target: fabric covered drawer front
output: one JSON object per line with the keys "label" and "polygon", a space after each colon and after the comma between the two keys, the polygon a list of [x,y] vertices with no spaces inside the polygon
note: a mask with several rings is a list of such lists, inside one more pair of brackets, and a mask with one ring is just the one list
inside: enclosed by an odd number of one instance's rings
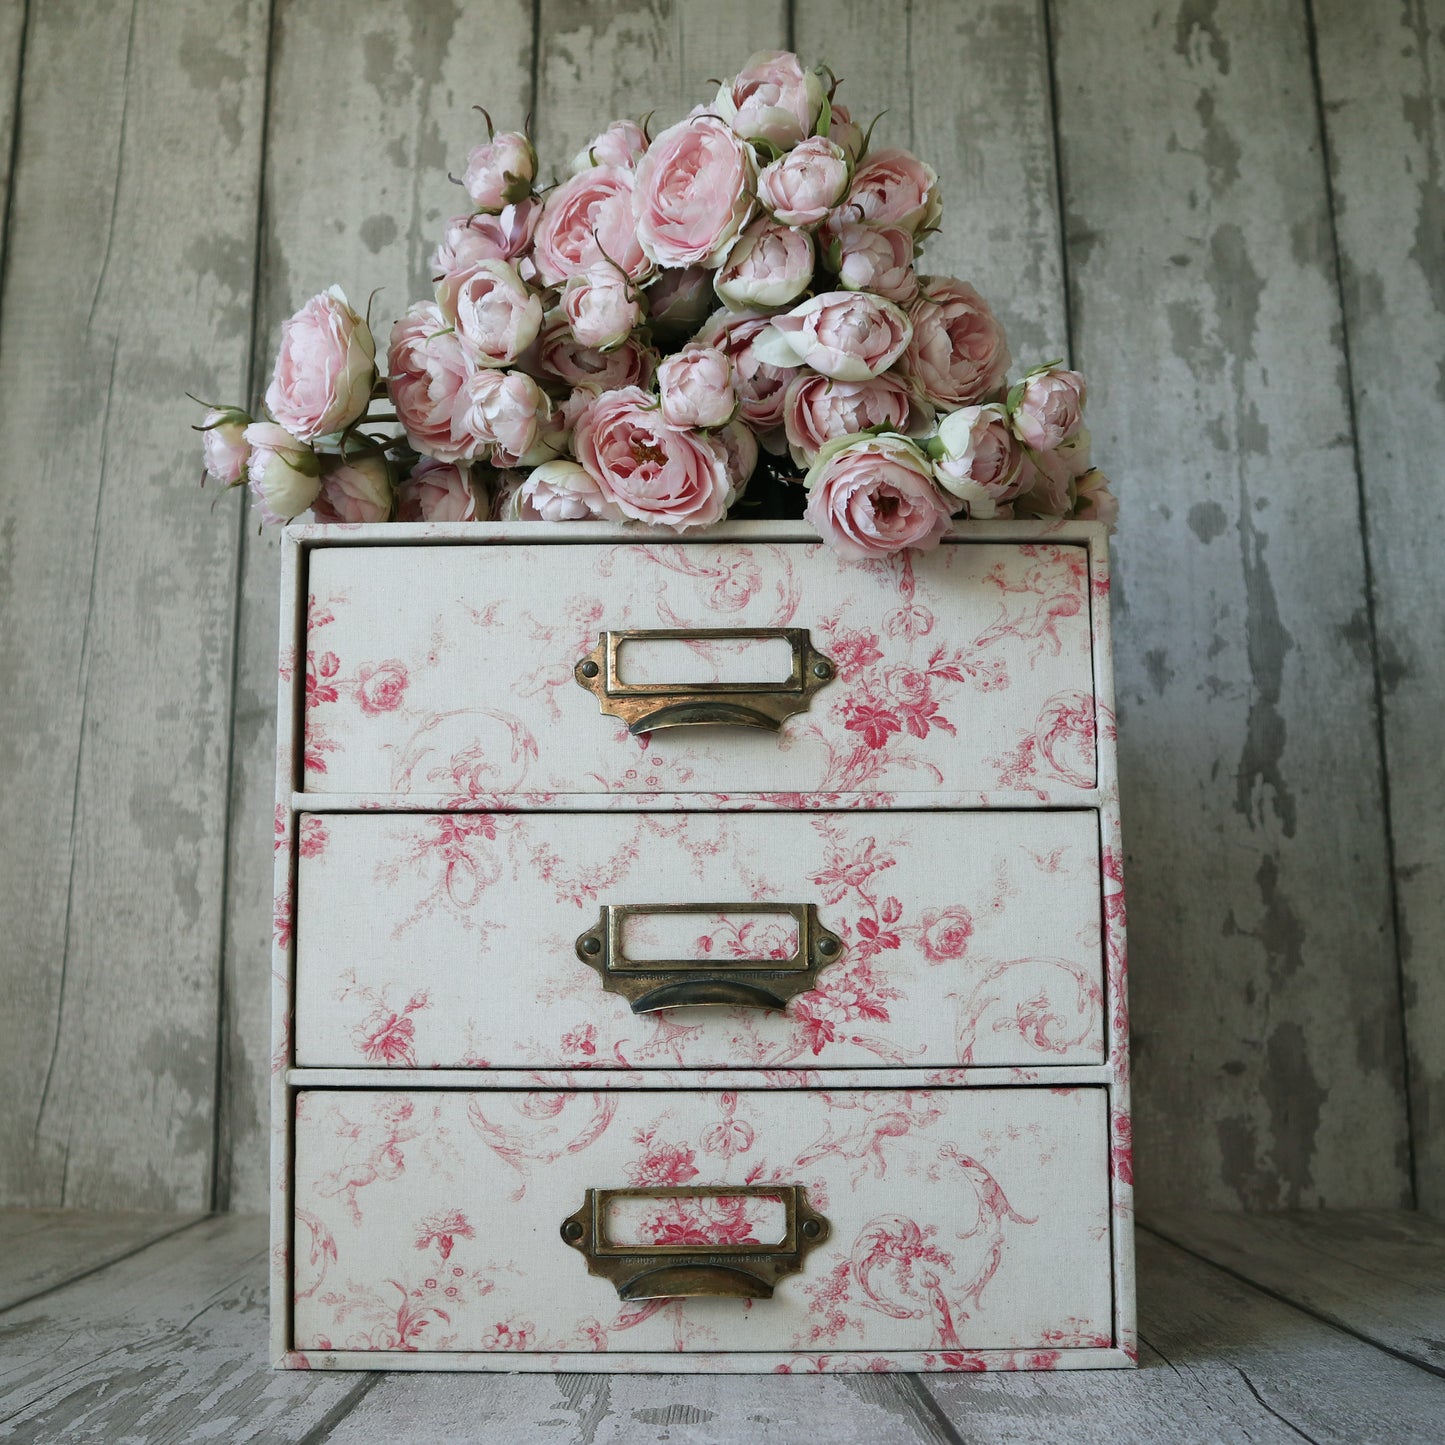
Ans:
{"label": "fabric covered drawer front", "polygon": [[[317,547],[309,559],[303,787],[311,792],[433,797],[449,808],[522,793],[868,793],[937,789],[968,792],[1091,789],[1095,783],[1095,723],[1087,549],[1081,545],[957,542],[867,565],[843,563],[820,543],[567,543],[481,546]],[[779,683],[793,656],[784,640],[708,638],[722,629],[802,629],[833,675],[778,732],[738,725],[656,729],[638,738],[579,683],[576,669],[608,631],[683,629],[691,640],[623,642],[617,655],[618,685]]]}
{"label": "fabric covered drawer front", "polygon": [[[811,1067],[1097,1064],[1104,1062],[1099,824],[1093,811],[996,810],[987,812],[314,814],[301,816],[298,837],[296,1060],[301,1066],[554,1068]],[[586,953],[609,909],[641,909],[617,924],[617,951]],[[795,969],[809,905],[820,929],[812,974]],[[723,1007],[669,1006],[760,977],[759,992],[725,993]],[[649,913],[646,905],[686,905],[686,911]],[[784,904],[793,912],[748,912]]]}
{"label": "fabric covered drawer front", "polygon": [[[502,1352],[560,1355],[599,1351],[796,1353],[796,1368],[829,1351],[940,1352],[930,1367],[966,1368],[969,1350],[1014,1350],[1018,1367],[1048,1367],[1062,1350],[1113,1344],[1105,1089],[1076,1088],[702,1092],[302,1091],[296,1098],[293,1334],[295,1350]],[[687,1185],[697,1196],[633,1200],[616,1236],[644,1245],[769,1243],[772,1222],[724,1189],[753,1184],[795,1188],[826,1221],[825,1236],[768,1298],[620,1298],[618,1284],[588,1272],[586,1260],[561,1234],[589,1190]]]}

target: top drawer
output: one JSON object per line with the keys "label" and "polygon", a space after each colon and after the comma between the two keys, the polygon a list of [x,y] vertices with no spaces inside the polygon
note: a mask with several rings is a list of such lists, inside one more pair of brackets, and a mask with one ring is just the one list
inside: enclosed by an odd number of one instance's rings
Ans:
{"label": "top drawer", "polygon": [[[311,793],[389,795],[460,807],[525,794],[869,794],[928,790],[1038,794],[1095,787],[1095,714],[1087,547],[1077,544],[947,541],[934,551],[860,565],[840,561],[821,543],[682,541],[670,543],[564,542],[505,545],[324,546],[310,549],[307,579],[303,788]],[[620,684],[776,684],[796,668],[821,666],[831,676],[778,731],[726,724],[655,729],[636,737],[579,682],[577,668],[605,634],[636,629],[686,630],[685,640],[621,642],[614,675]],[[815,652],[795,658],[796,640],[718,639],[719,630],[803,629]],[[713,692],[729,713],[732,694]]]}

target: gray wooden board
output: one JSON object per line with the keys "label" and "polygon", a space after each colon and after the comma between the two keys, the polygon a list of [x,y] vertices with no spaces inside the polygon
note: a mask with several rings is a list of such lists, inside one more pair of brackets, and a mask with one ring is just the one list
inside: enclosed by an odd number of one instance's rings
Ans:
{"label": "gray wooden board", "polygon": [[[26,0],[0,0],[0,223],[5,216],[9,198],[11,163],[18,106],[18,90],[22,71],[23,41],[26,12]],[[3,274],[4,252],[4,232],[0,228],[0,274]]]}
{"label": "gray wooden board", "polygon": [[874,146],[902,145],[912,150],[938,171],[944,206],[940,232],[927,240],[921,266],[928,273],[956,275],[976,286],[1005,324],[1019,369],[1068,354],[1045,30],[1040,0],[1009,0],[987,6],[915,3],[897,7],[890,22],[880,24],[878,7],[863,0],[796,0],[795,39],[805,63],[827,62],[843,82],[837,95],[864,129],[877,113],[886,111],[874,131]]}
{"label": "gray wooden board", "polygon": [[133,1253],[195,1221],[201,1216],[145,1212],[119,1213],[60,1210],[0,1210],[0,1310],[4,1310]]}
{"label": "gray wooden board", "polygon": [[209,0],[34,5],[28,26],[0,332],[0,611],[13,620],[0,633],[0,912],[4,922],[5,1009],[0,1014],[0,1202],[185,1209],[209,1204],[214,1134],[217,993],[236,556],[234,527],[198,494],[197,410],[183,393],[232,394],[243,382],[249,337],[265,44],[263,0],[244,0],[220,14]]}
{"label": "gray wooden board", "polygon": [[263,1219],[220,1215],[173,1234],[143,1252],[0,1316],[0,1436],[27,1441],[188,1441],[302,1440],[366,1387],[355,1375],[271,1371],[266,1355],[265,1315],[267,1246]]}
{"label": "gray wooden board", "polygon": [[1263,1215],[1173,1210],[1149,1226],[1167,1238],[1388,1349],[1395,1350],[1445,1376],[1445,1225],[1417,1214],[1353,1212],[1299,1213]]}
{"label": "gray wooden board", "polygon": [[1363,624],[1363,555],[1325,181],[1303,7],[1263,1],[1056,0],[1053,39],[1075,357],[1089,379],[1095,451],[1123,496],[1114,600],[1138,1112],[1135,1133],[1141,1203],[1238,1207],[1389,1205],[1408,1201],[1400,1020],[1373,688],[1368,659],[1353,639]]}
{"label": "gray wooden board", "polygon": [[923,1380],[964,1441],[1099,1445],[1200,1445],[1204,1442],[1276,1442],[1357,1445],[1438,1442],[1445,1405],[1445,1382],[1249,1287],[1141,1229],[1137,1237],[1140,1296],[1141,1367],[1136,1374],[1066,1373],[1028,1376],[927,1376]]}
{"label": "gray wooden board", "polygon": [[[331,6],[277,0],[267,140],[262,292],[258,307],[256,388],[267,383],[281,322],[315,292],[338,283],[360,309],[375,290],[372,313],[378,350],[383,360],[393,319],[431,291],[427,261],[449,217],[468,209],[465,194],[449,181],[486,130],[473,105],[485,105],[501,127],[520,127],[530,104],[531,7],[527,0],[497,0],[484,6],[397,5],[388,0],[357,0],[347,5],[344,35]],[[245,534],[230,821],[224,1005],[224,1110],[219,1208],[258,1210],[266,1204],[272,905],[272,870],[279,540],[248,517]],[[327,119],[317,124],[317,76],[325,74]]]}
{"label": "gray wooden board", "polygon": [[[1413,1115],[1413,1138],[1420,1207],[1445,1216],[1445,771],[1440,760],[1445,698],[1445,570],[1439,546],[1445,527],[1439,448],[1445,429],[1445,11],[1442,0],[1415,0],[1376,9],[1367,25],[1353,0],[1314,0],[1321,91],[1332,175],[1358,443],[1373,571],[1374,615],[1387,750]],[[1364,665],[1369,638],[1356,628],[1352,634]]]}

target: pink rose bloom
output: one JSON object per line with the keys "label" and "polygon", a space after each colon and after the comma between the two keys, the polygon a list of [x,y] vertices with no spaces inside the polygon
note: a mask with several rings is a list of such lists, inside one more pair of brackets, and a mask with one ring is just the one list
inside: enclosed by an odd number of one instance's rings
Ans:
{"label": "pink rose bloom", "polygon": [[729,484],[720,452],[692,433],[667,427],[654,398],[637,387],[600,395],[581,414],[573,438],[577,458],[597,483],[602,495],[628,518],[679,530],[715,523],[724,517]]}
{"label": "pink rose bloom", "polygon": [[1101,521],[1112,531],[1117,523],[1119,510],[1118,499],[1112,494],[1110,480],[1096,468],[1092,468],[1078,480],[1075,489],[1073,516],[1079,519]]}
{"label": "pink rose bloom", "polygon": [[281,344],[264,401],[274,420],[305,442],[340,431],[364,414],[370,402],[375,376],[373,337],[365,321],[349,306],[342,290],[336,287],[312,297],[300,310],[283,324]]}
{"label": "pink rose bloom", "polygon": [[771,365],[760,358],[756,349],[757,342],[770,328],[772,317],[766,313],[748,312],[735,313],[724,310],[714,314],[697,335],[698,343],[723,350],[733,362],[735,382],[740,396],[740,416],[757,433],[759,441],[770,450],[780,452],[786,447],[783,431],[783,411],[786,389],[791,377],[790,370]]}
{"label": "pink rose bloom", "polygon": [[863,153],[865,137],[863,131],[852,119],[847,107],[834,101],[831,106],[831,112],[828,138],[841,147],[851,162],[856,163]]}
{"label": "pink rose bloom", "polygon": [[725,468],[729,483],[729,492],[725,503],[728,508],[746,488],[756,467],[759,456],[759,444],[751,428],[739,418],[712,434],[710,440],[723,452]]}
{"label": "pink rose bloom", "polygon": [[596,262],[582,272],[569,277],[564,288],[562,304],[575,338],[582,347],[606,351],[620,345],[642,320],[642,310],[630,282],[609,261]]}
{"label": "pink rose bloom", "polygon": [[549,314],[540,333],[534,354],[535,368],[543,377],[560,381],[574,388],[587,387],[600,391],[649,384],[656,368],[657,356],[634,336],[612,351],[606,352],[580,346],[564,313],[560,309]]}
{"label": "pink rose bloom", "polygon": [[1029,373],[1022,381],[1012,409],[1012,420],[1015,433],[1025,445],[1036,451],[1054,450],[1080,430],[1086,393],[1084,379],[1079,373],[1059,366],[1051,366]]}
{"label": "pink rose bloom", "polygon": [[614,122],[579,152],[572,162],[571,171],[576,174],[596,166],[614,166],[626,169],[632,169],[648,148],[646,133],[640,125],[630,120],[619,120]]}
{"label": "pink rose bloom", "polygon": [[513,260],[527,250],[541,215],[542,203],[533,196],[513,205],[508,205],[496,214],[479,214],[455,218],[448,222],[443,240],[433,252],[430,262],[430,272],[434,280],[464,271],[480,260]]}
{"label": "pink rose bloom", "polygon": [[968,504],[970,518],[989,518],[995,516],[999,505],[1010,501],[1033,482],[1033,470],[1010,426],[1006,409],[998,403],[960,408],[943,419],[930,449],[934,454],[934,472],[940,486],[960,501]]}
{"label": "pink rose bloom", "polygon": [[972,914],[960,904],[941,910],[927,910],[921,917],[920,943],[927,959],[932,965],[964,957],[974,928]]}
{"label": "pink rose bloom", "polygon": [[914,336],[902,359],[901,368],[917,392],[935,405],[949,410],[990,401],[1001,392],[1010,360],[1005,332],[981,297],[971,286],[953,278],[925,278],[922,294],[910,311]]}
{"label": "pink rose bloom", "polygon": [[714,308],[713,282],[716,273],[705,266],[660,268],[646,290],[650,322],[654,333],[674,338],[689,337],[706,319]]}
{"label": "pink rose bloom", "polygon": [[622,514],[619,508],[604,496],[596,480],[577,462],[559,458],[541,465],[531,471],[517,489],[515,508],[518,520],[564,521],[583,520],[621,520]]}
{"label": "pink rose bloom", "polygon": [[405,665],[397,660],[389,660],[376,664],[364,664],[359,667],[357,677],[357,698],[363,713],[374,716],[395,710],[401,705],[409,680]]}
{"label": "pink rose bloom", "polygon": [[407,482],[398,489],[397,521],[410,522],[468,522],[477,520],[488,512],[484,490],[475,480],[470,466],[427,459],[416,466]]}
{"label": "pink rose bloom", "polygon": [[873,225],[898,227],[914,234],[936,226],[941,214],[941,200],[936,172],[906,150],[894,148],[873,152],[858,167],[841,208],[843,221],[862,221]]}
{"label": "pink rose bloom", "polygon": [[783,418],[791,455],[799,467],[809,467],[823,445],[837,438],[876,428],[901,433],[907,430],[911,412],[910,395],[905,385],[893,374],[856,382],[838,382],[813,372],[799,372],[789,384],[786,395]]}
{"label": "pink rose bloom", "polygon": [[772,328],[759,344],[759,353],[764,362],[783,367],[805,365],[835,380],[865,380],[885,372],[905,351],[913,337],[913,328],[904,312],[892,302],[866,293],[835,291],[815,296],[785,315],[774,318]]}
{"label": "pink rose bloom", "polygon": [[838,273],[840,286],[845,290],[868,291],[901,304],[910,302],[918,291],[918,280],[914,268],[914,242],[912,234],[899,227],[876,227],[848,221],[839,227],[829,255],[833,269]]}
{"label": "pink rose bloom", "polygon": [[540,280],[553,287],[597,262],[611,259],[633,280],[643,276],[650,266],[639,242],[633,215],[633,172],[616,166],[598,165],[571,178],[548,194],[534,238],[533,258]]}
{"label": "pink rose bloom", "polygon": [[310,447],[276,424],[263,422],[250,424],[244,431],[244,440],[251,448],[247,463],[248,484],[264,523],[270,525],[287,521],[310,508],[320,491],[320,461]]}
{"label": "pink rose bloom", "polygon": [[383,458],[374,456],[343,463],[323,473],[321,490],[312,506],[317,521],[325,523],[375,523],[390,520],[394,503],[394,493],[387,465]]}
{"label": "pink rose bloom", "polygon": [[730,422],[738,408],[738,398],[731,361],[725,352],[715,348],[692,345],[664,360],[657,373],[663,419],[670,426],[681,428],[718,428]]}
{"label": "pink rose bloom", "polygon": [[464,386],[473,369],[457,336],[438,307],[430,303],[416,303],[392,327],[388,360],[388,392],[411,445],[419,452],[442,461],[457,461],[473,456],[479,439],[466,428]]}
{"label": "pink rose bloom", "polygon": [[849,161],[841,147],[828,138],[813,136],[765,167],[759,174],[757,185],[758,200],[777,220],[789,226],[812,226],[820,223],[843,196],[849,185]]}
{"label": "pink rose bloom", "polygon": [[544,313],[540,299],[530,291],[512,264],[497,260],[482,260],[461,273],[444,276],[437,286],[437,304],[453,326],[470,360],[484,368],[510,365],[536,339]]}
{"label": "pink rose bloom", "polygon": [[245,432],[252,419],[238,408],[208,408],[201,427],[205,473],[226,487],[240,482],[244,475],[252,446],[245,440]]}
{"label": "pink rose bloom", "polygon": [[551,404],[534,379],[522,372],[483,369],[469,377],[466,389],[466,424],[473,434],[495,448],[493,459],[498,466],[516,465],[539,446]]}
{"label": "pink rose bloom", "polygon": [[823,81],[816,72],[804,72],[797,56],[788,52],[760,52],[750,57],[740,73],[720,87],[714,107],[741,138],[766,140],[778,148],[787,149],[811,135],[819,119],[824,97]]}
{"label": "pink rose bloom", "polygon": [[1029,477],[1028,484],[1020,487],[1019,506],[1022,515],[1061,516],[1070,514],[1075,483],[1090,470],[1091,437],[1087,429],[1082,427],[1067,440],[1051,450],[1026,450]]}
{"label": "pink rose bloom", "polygon": [[519,132],[503,132],[492,137],[490,141],[473,149],[469,155],[463,178],[463,184],[478,210],[496,213],[521,201],[530,194],[537,164],[535,152],[528,138]]}
{"label": "pink rose bloom", "polygon": [[917,447],[903,436],[887,435],[840,438],[824,446],[804,479],[809,495],[805,517],[831,547],[844,559],[862,561],[911,548],[926,550],[935,547],[950,523],[950,510],[934,485],[930,465]]}
{"label": "pink rose bloom", "polygon": [[633,205],[637,236],[648,257],[663,266],[720,265],[752,213],[756,167],[751,150],[716,116],[698,113],[661,132],[637,166]]}
{"label": "pink rose bloom", "polygon": [[804,231],[763,220],[753,224],[745,230],[723,266],[716,274],[715,288],[718,296],[732,309],[775,308],[789,305],[806,291],[813,278],[814,254],[812,239]]}

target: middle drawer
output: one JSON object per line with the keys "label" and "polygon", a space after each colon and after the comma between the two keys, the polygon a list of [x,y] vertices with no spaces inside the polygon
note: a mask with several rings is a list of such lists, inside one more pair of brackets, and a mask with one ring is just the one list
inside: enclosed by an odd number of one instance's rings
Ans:
{"label": "middle drawer", "polygon": [[299,818],[296,929],[295,1061],[302,1067],[648,1068],[1086,1065],[1104,1062],[1099,837],[1095,811],[584,814],[580,813],[310,814]]}

